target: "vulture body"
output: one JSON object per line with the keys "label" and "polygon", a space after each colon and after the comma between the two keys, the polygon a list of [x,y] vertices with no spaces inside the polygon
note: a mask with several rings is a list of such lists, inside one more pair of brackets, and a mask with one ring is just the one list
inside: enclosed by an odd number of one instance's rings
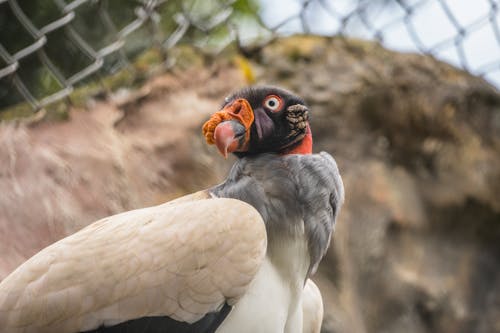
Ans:
{"label": "vulture body", "polygon": [[222,154],[233,153],[239,156],[223,184],[156,206],[127,212],[102,219],[44,249],[24,263],[0,283],[0,331],[9,333],[78,332],[219,332],[319,332],[323,312],[320,292],[308,277],[314,272],[327,249],[344,194],[342,182],[334,159],[327,153],[311,154],[312,141],[305,103],[293,94],[277,88],[261,87],[242,90],[227,98],[221,111],[215,113],[202,129],[208,143],[215,143]]}

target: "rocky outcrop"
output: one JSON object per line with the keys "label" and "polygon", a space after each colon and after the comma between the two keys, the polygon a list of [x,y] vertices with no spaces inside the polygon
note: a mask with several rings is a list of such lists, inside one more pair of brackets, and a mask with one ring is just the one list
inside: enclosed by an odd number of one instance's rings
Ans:
{"label": "rocky outcrop", "polygon": [[[251,61],[258,83],[276,84],[297,92],[310,104],[315,150],[327,150],[337,159],[345,183],[346,199],[330,250],[315,278],[323,294],[325,306],[324,332],[492,332],[500,330],[500,139],[500,93],[484,81],[426,56],[390,52],[373,43],[353,40],[303,37],[294,37],[276,42],[253,54]],[[208,114],[216,110],[225,94],[244,84],[241,73],[224,60],[206,69],[178,70],[155,79],[123,101],[99,101],[84,111],[73,111],[68,122],[35,124],[31,126],[4,124],[0,127],[0,252],[0,275],[4,275],[42,247],[101,217],[120,211],[157,203],[216,183],[223,178],[231,161],[224,161],[202,141],[199,129]]]}
{"label": "rocky outcrop", "polygon": [[500,93],[482,80],[428,57],[390,52],[373,43],[335,39],[296,38],[265,48],[259,60],[265,70],[262,79],[289,87],[305,97],[312,107],[312,125],[316,149],[329,151],[338,159],[346,189],[346,202],[331,250],[320,274],[320,287],[326,297],[326,313],[325,332],[491,332],[500,330],[500,180]]}
{"label": "rocky outcrop", "polygon": [[161,203],[190,192],[214,185],[225,176],[230,163],[219,158],[202,140],[201,125],[218,106],[224,95],[233,88],[234,78],[238,78],[237,72],[229,69],[219,74],[197,68],[156,78],[137,91],[117,94],[115,99],[106,101],[90,101],[87,110],[72,110],[68,122],[43,122],[30,125],[7,123],[0,124],[0,245],[0,279],[42,248],[100,218],[119,212]]}

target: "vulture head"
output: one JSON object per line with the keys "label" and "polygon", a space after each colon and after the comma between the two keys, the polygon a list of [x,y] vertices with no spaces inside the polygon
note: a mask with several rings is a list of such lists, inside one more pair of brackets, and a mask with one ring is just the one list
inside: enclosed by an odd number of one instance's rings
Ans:
{"label": "vulture head", "polygon": [[282,154],[290,154],[295,153],[308,154],[312,153],[312,137],[308,121],[308,109],[303,99],[286,90],[274,87],[262,86],[264,87],[251,87],[240,90],[226,98],[220,110],[214,114],[203,126],[203,133],[208,144],[215,144],[222,155],[226,158],[228,153],[233,153],[239,157],[266,152],[272,152]]}

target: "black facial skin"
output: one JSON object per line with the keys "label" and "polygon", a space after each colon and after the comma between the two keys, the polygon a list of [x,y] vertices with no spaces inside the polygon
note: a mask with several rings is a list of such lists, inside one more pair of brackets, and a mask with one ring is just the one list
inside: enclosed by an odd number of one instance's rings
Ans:
{"label": "black facial skin", "polygon": [[[255,119],[250,129],[250,141],[248,150],[245,152],[235,152],[234,154],[239,157],[256,154],[264,152],[282,152],[286,149],[291,149],[300,143],[304,133],[299,133],[302,135],[290,135],[292,132],[292,126],[287,119],[288,107],[295,105],[301,105],[305,107],[305,103],[303,99],[283,89],[267,86],[258,86],[243,89],[226,98],[222,107],[224,107],[237,99],[242,98],[246,99],[252,107],[254,113]],[[264,99],[270,95],[275,95],[281,97],[283,105],[279,111],[273,111],[264,106]],[[257,126],[265,128],[259,132]]]}

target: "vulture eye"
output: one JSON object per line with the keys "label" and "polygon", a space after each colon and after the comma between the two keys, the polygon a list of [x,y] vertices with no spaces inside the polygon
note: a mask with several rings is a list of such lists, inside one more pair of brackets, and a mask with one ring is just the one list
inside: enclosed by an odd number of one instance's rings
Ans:
{"label": "vulture eye", "polygon": [[278,111],[282,108],[282,103],[283,105],[281,98],[275,95],[268,95],[264,100],[264,107],[265,107],[273,112],[277,112]]}

